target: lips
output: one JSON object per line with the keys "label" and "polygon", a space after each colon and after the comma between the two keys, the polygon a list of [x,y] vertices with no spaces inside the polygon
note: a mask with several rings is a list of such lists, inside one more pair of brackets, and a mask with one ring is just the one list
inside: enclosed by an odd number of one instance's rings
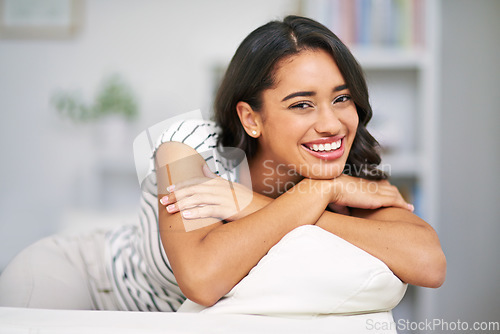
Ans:
{"label": "lips", "polygon": [[322,138],[302,144],[302,147],[310,154],[317,158],[324,160],[332,160],[337,159],[343,155],[344,151],[344,136],[336,136],[334,137]]}

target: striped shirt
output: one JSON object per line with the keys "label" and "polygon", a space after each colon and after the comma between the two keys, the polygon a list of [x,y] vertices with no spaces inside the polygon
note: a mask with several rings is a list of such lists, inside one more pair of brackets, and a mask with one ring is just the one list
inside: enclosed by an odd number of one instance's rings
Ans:
{"label": "striped shirt", "polygon": [[[139,216],[139,224],[132,226],[123,226],[108,233],[107,238],[109,253],[109,274],[112,278],[113,289],[122,310],[139,311],[176,311],[186,298],[182,293],[177,283],[161,242],[159,231],[157,196],[156,171],[154,167],[154,153],[150,162],[150,172],[143,182]],[[237,176],[220,157],[216,149],[218,130],[213,122],[201,120],[186,120],[172,125],[161,135],[155,146],[155,151],[163,142],[174,141],[181,142],[190,146],[203,156],[212,171],[232,181],[237,181]]]}

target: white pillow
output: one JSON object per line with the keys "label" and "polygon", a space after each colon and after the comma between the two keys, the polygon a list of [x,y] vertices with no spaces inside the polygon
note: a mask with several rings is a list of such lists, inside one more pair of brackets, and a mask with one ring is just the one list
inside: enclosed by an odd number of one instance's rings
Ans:
{"label": "white pillow", "polygon": [[407,285],[401,282],[382,261],[335,235],[316,226],[307,225],[295,229],[282,238],[240,282],[224,297],[211,307],[205,308],[187,300],[179,310],[181,312],[234,313],[271,315],[355,314],[390,310],[398,304],[404,295]]}

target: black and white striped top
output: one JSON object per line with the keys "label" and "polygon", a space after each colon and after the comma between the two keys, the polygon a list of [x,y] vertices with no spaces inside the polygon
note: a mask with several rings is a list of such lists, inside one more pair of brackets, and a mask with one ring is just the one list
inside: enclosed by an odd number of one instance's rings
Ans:
{"label": "black and white striped top", "polygon": [[[142,194],[140,203],[139,224],[134,226],[124,226],[107,234],[110,261],[109,272],[112,279],[112,283],[119,306],[123,310],[138,311],[176,311],[186,299],[179,288],[162,245],[158,225],[158,217],[156,171],[154,167],[154,153],[150,165],[150,172],[142,184]],[[162,133],[155,147],[155,151],[163,143],[169,141],[175,141],[184,143],[192,147],[204,157],[212,171],[237,183],[237,175],[227,168],[219,157],[216,148],[217,137],[219,131],[213,122],[201,120],[186,120],[172,125]]]}

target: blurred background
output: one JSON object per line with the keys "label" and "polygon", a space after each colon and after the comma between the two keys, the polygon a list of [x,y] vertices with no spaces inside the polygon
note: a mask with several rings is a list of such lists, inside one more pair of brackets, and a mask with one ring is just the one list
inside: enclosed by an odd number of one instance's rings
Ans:
{"label": "blurred background", "polygon": [[0,0],[0,271],[23,248],[42,237],[58,232],[76,232],[99,226],[106,227],[135,222],[140,190],[135,168],[132,147],[134,138],[147,128],[170,117],[197,109],[209,118],[214,93],[221,76],[238,45],[249,32],[268,21],[293,14],[310,16],[330,27],[351,49],[365,70],[375,114],[370,129],[383,145],[383,166],[407,198],[416,205],[417,212],[438,231],[448,262],[448,271],[446,283],[437,290],[411,287],[402,303],[395,311],[396,318],[417,321],[440,319],[450,322],[500,321],[500,268],[499,264],[500,206],[499,148],[500,132],[496,128],[500,122],[500,68],[498,64],[500,25],[500,0],[260,0],[246,1],[212,0],[165,1],[155,0]]}

